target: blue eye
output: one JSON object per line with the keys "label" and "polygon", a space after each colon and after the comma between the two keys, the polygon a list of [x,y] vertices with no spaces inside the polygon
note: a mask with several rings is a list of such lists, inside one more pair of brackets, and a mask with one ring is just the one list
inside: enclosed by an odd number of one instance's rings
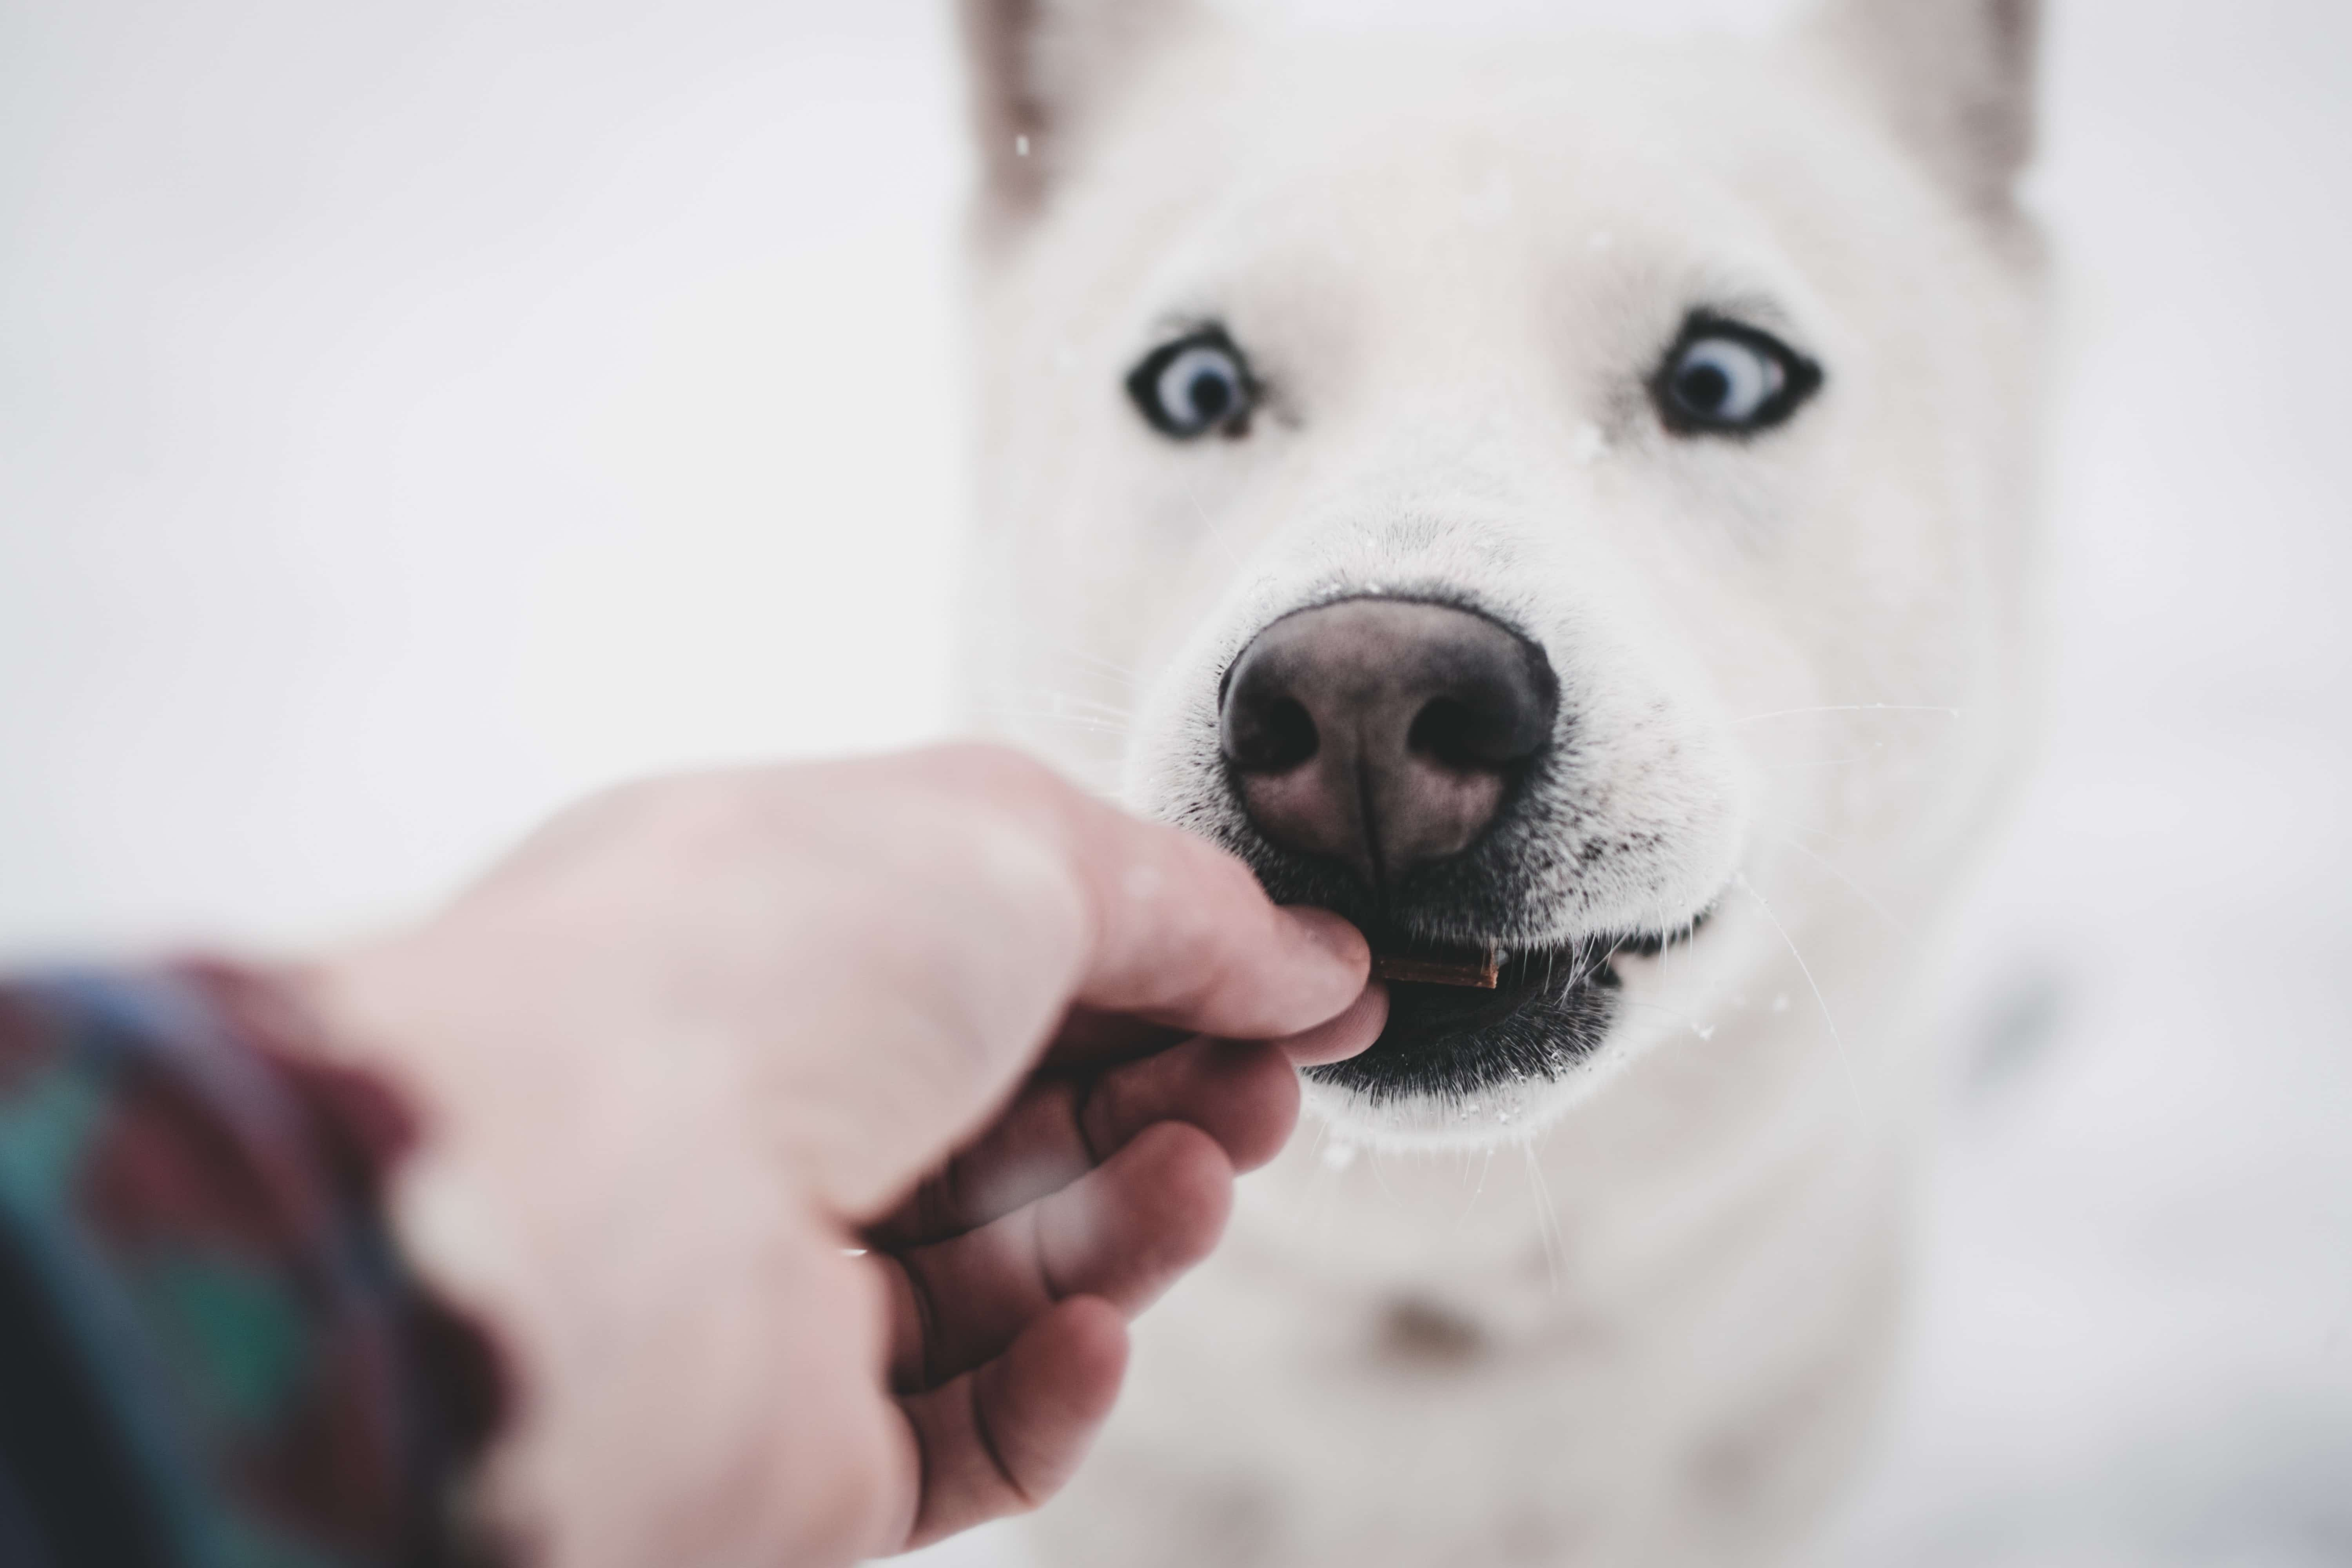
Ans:
{"label": "blue eye", "polygon": [[1822,374],[1817,365],[1768,333],[1746,325],[1701,313],[1691,316],[1653,383],[1653,397],[1667,427],[1679,434],[1749,434],[1778,426],[1792,415],[1822,384]]}
{"label": "blue eye", "polygon": [[1234,436],[1243,435],[1258,392],[1244,357],[1220,327],[1209,326],[1157,348],[1131,371],[1126,384],[1129,395],[1152,427],[1171,438],[1187,441],[1218,429]]}

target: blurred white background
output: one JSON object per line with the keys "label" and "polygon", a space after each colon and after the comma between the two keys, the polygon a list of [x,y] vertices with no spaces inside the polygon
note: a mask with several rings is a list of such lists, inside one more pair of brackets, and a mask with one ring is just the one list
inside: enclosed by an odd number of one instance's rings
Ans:
{"label": "blurred white background", "polygon": [[[953,47],[939,0],[569,1],[0,0],[0,952],[17,958],[180,942],[312,942],[417,907],[563,798],[642,768],[895,743],[940,731],[963,457],[954,243],[963,169]],[[2032,186],[2058,241],[2066,317],[2052,500],[2062,613],[2049,763],[1978,899],[1948,1007],[1953,1089],[1910,1372],[1878,1464],[1822,1561],[1845,1565],[2271,1568],[2352,1562],[2352,853],[2347,832],[2352,346],[2342,298],[2352,258],[2352,8],[2336,0],[2052,0],[2046,156]],[[1381,15],[1558,20],[1563,0],[1287,0],[1352,26]],[[1776,0],[1616,1],[1643,25],[1765,19]],[[1001,1534],[941,1553],[963,1563],[1018,1561]]]}

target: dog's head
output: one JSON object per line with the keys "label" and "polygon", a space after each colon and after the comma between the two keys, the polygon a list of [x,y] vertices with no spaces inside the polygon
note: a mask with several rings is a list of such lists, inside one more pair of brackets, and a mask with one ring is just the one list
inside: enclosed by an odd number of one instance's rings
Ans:
{"label": "dog's head", "polygon": [[1381,1043],[1318,1077],[1326,1112],[1393,1139],[1515,1136],[1571,1102],[1608,1066],[1673,1033],[1711,1034],[1697,1011],[1814,931],[1813,887],[1774,876],[1794,856],[1862,844],[1886,900],[1932,881],[1999,774],[2018,700],[2020,581],[2032,449],[2034,243],[2010,195],[2028,140],[2029,0],[1853,0],[1782,39],[1694,44],[1604,38],[1498,47],[1259,37],[1184,0],[966,0],[987,188],[979,213],[983,503],[968,675],[983,717],[1244,856],[1276,897],[1347,912],[1387,952],[1501,952],[1493,989],[1399,983]]}

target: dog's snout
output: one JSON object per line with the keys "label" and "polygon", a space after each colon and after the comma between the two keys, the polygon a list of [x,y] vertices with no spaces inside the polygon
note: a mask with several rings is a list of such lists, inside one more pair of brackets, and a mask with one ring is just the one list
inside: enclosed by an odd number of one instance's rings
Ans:
{"label": "dog's snout", "polygon": [[1496,819],[1514,772],[1542,751],[1551,734],[1559,702],[1557,679],[1541,648],[1486,616],[1438,604],[1360,597],[1296,613],[1272,623],[1246,647],[1228,674],[1221,717],[1221,742],[1250,817],[1268,838],[1287,848],[1344,862],[1374,884],[1468,849]]}

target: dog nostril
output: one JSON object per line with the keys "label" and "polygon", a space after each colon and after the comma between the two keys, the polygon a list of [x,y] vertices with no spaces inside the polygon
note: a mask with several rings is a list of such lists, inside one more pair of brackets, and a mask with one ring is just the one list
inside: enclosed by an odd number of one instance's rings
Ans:
{"label": "dog nostril", "polygon": [[1414,719],[1407,734],[1407,749],[1411,753],[1424,756],[1452,768],[1467,769],[1480,763],[1471,738],[1475,718],[1464,704],[1443,699],[1430,702]]}
{"label": "dog nostril", "polygon": [[1418,757],[1427,757],[1447,767],[1465,771],[1486,764],[1484,750],[1477,745],[1477,716],[1459,703],[1441,699],[1423,709],[1404,738],[1404,747]]}
{"label": "dog nostril", "polygon": [[1532,756],[1543,745],[1549,715],[1538,716],[1528,704],[1509,691],[1475,690],[1431,700],[1415,717],[1405,738],[1408,752],[1459,771],[1504,770]]}
{"label": "dog nostril", "polygon": [[1319,747],[1319,735],[1307,707],[1294,699],[1277,699],[1247,706],[1234,714],[1224,739],[1228,758],[1237,769],[1248,773],[1285,773],[1314,758]]}

